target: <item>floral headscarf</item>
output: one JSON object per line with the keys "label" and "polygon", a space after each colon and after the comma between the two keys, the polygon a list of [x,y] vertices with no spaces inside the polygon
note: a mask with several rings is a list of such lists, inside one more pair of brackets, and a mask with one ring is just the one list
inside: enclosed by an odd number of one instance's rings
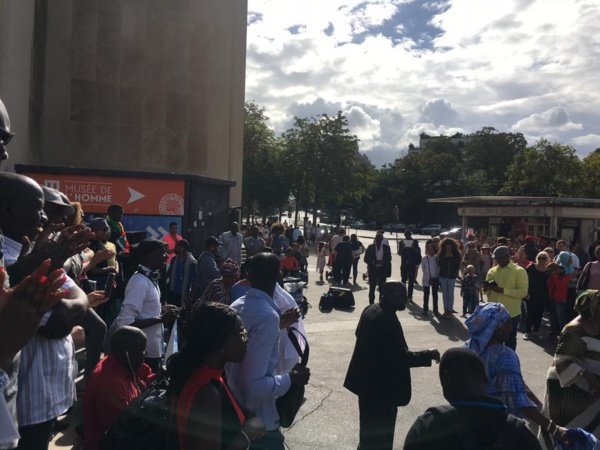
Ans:
{"label": "floral headscarf", "polygon": [[234,261],[233,260],[228,258],[221,266],[220,271],[221,275],[224,276],[237,274],[238,278],[240,274],[240,268],[238,264]]}
{"label": "floral headscarf", "polygon": [[507,322],[510,318],[509,314],[505,307],[499,303],[489,302],[477,306],[475,312],[466,320],[465,324],[470,334],[470,338],[467,345],[469,349],[480,355],[486,347],[496,330]]}

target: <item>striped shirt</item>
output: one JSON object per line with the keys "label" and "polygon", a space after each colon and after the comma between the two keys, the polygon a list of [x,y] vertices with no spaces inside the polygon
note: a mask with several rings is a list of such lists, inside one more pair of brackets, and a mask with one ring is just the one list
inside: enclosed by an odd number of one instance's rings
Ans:
{"label": "striped shirt", "polygon": [[[76,397],[74,381],[77,373],[77,364],[74,358],[74,345],[70,335],[61,339],[49,339],[37,333],[21,351],[20,364],[18,374],[17,412],[19,426],[26,426],[45,422],[54,419],[63,414],[72,406]],[[16,261],[21,250],[21,244],[15,241],[5,237],[5,260],[7,267]],[[76,284],[69,278],[62,288],[71,288]],[[46,323],[52,312],[48,312],[43,318],[40,327]]]}

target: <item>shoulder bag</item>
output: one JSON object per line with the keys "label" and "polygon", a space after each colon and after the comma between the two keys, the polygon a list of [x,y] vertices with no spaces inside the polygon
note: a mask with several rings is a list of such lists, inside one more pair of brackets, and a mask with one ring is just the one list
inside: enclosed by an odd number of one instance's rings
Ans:
{"label": "shoulder bag", "polygon": [[[276,400],[276,405],[278,413],[280,417],[280,425],[288,429],[293,423],[297,413],[305,400],[304,396],[305,390],[305,386],[300,386],[293,383],[287,392]],[[290,327],[288,331],[288,336],[294,347],[301,359],[300,364],[306,367],[309,356],[309,345],[307,339],[299,330],[294,327]],[[295,333],[302,337],[305,343],[305,349],[303,353]]]}

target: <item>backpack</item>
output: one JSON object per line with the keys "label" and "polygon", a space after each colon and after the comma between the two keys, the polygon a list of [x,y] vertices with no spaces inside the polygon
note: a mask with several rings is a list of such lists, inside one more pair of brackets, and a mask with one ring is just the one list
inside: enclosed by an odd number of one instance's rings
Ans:
{"label": "backpack", "polygon": [[171,414],[171,408],[166,393],[168,382],[166,373],[156,378],[149,387],[121,411],[105,435],[100,446],[101,450],[174,450],[178,448],[176,431],[174,423],[174,414]]}
{"label": "backpack", "polygon": [[507,414],[507,419],[503,428],[499,433],[493,445],[484,447],[475,437],[473,433],[469,431],[471,427],[460,412],[454,407],[450,405],[442,405],[444,406],[431,407],[427,411],[432,413],[436,417],[443,421],[455,432],[457,437],[465,450],[512,450],[521,439],[525,432],[530,433],[524,422],[511,414]]}

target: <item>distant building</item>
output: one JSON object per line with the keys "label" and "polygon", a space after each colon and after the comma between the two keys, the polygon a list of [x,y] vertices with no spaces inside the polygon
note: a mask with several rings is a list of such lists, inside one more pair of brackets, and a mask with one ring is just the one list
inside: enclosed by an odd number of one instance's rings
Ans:
{"label": "distant building", "polygon": [[445,138],[449,139],[451,143],[455,145],[459,148],[461,148],[467,143],[471,140],[471,136],[460,133],[457,133],[449,137],[443,135],[439,136],[430,136],[425,133],[421,133],[419,141],[419,147],[415,147],[411,142],[408,147],[408,154],[417,153],[428,145],[428,143],[441,138]]}

